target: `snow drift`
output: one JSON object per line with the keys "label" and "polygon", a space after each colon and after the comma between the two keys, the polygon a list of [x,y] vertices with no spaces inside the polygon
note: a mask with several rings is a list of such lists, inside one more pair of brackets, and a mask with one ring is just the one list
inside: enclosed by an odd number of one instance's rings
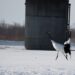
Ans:
{"label": "snow drift", "polygon": [[[63,53],[59,53],[59,56],[57,60],[55,59],[56,57],[56,53],[57,55],[56,51],[40,51],[34,50],[36,51],[32,50],[34,51],[28,50],[26,50],[23,45],[16,46],[8,45],[0,45],[0,75],[75,75],[75,66],[74,68],[75,64],[75,51],[72,51],[72,55],[71,58],[69,58],[68,62],[63,55],[61,54]],[[73,48],[75,49],[74,45]]]}

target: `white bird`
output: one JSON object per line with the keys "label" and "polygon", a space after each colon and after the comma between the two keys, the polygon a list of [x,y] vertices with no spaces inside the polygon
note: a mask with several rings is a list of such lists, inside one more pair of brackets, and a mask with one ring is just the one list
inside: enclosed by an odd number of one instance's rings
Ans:
{"label": "white bird", "polygon": [[64,44],[62,44],[58,43],[51,39],[51,38],[50,34],[49,36],[51,40],[51,42],[54,48],[57,52],[56,60],[58,57],[59,52],[61,52],[66,58],[68,61],[67,54],[69,54],[71,56],[70,43],[70,37],[66,42],[65,40]]}
{"label": "white bird", "polygon": [[[57,55],[56,60],[58,58],[59,50],[66,58],[67,59],[68,59],[67,56],[67,54],[71,55],[71,53],[69,49],[64,49],[65,45],[68,46],[66,45],[70,45],[68,43],[64,44],[60,44],[52,40],[51,41],[54,48],[57,52]],[[67,42],[70,40],[66,41]]]}

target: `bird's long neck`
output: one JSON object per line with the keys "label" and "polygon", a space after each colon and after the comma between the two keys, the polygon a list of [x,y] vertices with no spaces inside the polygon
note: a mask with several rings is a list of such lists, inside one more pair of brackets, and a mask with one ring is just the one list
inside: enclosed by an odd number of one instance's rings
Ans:
{"label": "bird's long neck", "polygon": [[71,40],[70,37],[68,40],[63,43],[65,44],[70,44]]}

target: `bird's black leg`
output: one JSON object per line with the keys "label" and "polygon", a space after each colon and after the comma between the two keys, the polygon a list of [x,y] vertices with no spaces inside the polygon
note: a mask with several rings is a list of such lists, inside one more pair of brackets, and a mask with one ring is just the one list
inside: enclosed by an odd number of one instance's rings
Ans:
{"label": "bird's black leg", "polygon": [[68,61],[67,55],[66,53],[66,58]]}
{"label": "bird's black leg", "polygon": [[58,55],[59,51],[58,53],[57,51],[56,61],[58,57]]}
{"label": "bird's black leg", "polygon": [[71,59],[71,54],[70,57]]}

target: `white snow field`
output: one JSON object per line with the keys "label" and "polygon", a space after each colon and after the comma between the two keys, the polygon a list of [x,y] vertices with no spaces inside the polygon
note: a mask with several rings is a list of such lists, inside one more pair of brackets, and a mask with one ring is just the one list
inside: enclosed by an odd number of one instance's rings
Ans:
{"label": "white snow field", "polygon": [[69,56],[69,60],[66,60],[65,58],[61,53],[60,51],[59,56],[57,60],[56,59],[57,52],[55,51],[48,51],[32,50],[26,50],[23,45],[19,46],[21,45],[17,46],[16,44],[16,46],[8,45],[0,45],[0,75],[75,75],[75,51],[72,51],[72,54],[71,59]]}

